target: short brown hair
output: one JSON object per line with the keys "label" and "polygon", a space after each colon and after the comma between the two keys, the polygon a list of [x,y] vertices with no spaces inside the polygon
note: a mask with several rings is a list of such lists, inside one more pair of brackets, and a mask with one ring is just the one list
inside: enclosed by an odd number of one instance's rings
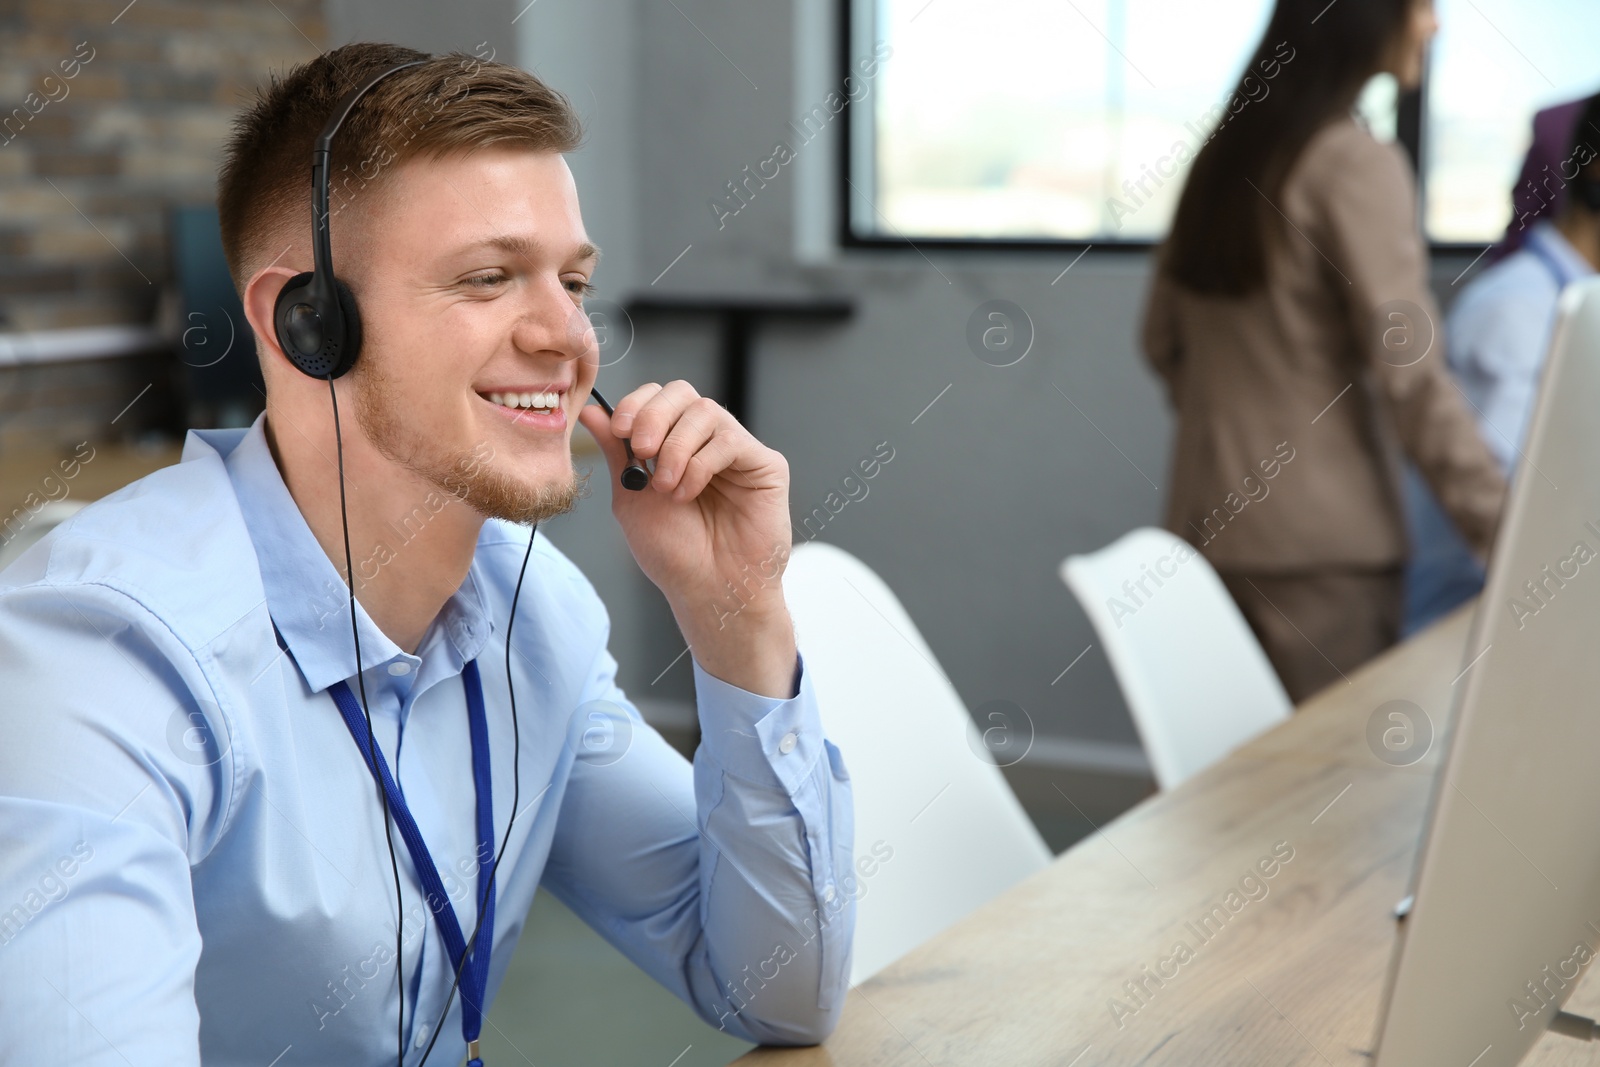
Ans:
{"label": "short brown hair", "polygon": [[311,234],[310,156],[315,141],[341,97],[379,72],[415,60],[430,60],[383,79],[360,99],[332,141],[329,214],[336,217],[359,195],[366,201],[394,167],[416,156],[433,158],[495,145],[538,151],[571,152],[582,140],[581,123],[567,98],[524,69],[456,51],[436,57],[399,45],[365,42],[345,45],[271,79],[234,121],[217,179],[221,240],[240,299],[252,275],[284,252],[291,241],[309,250]]}

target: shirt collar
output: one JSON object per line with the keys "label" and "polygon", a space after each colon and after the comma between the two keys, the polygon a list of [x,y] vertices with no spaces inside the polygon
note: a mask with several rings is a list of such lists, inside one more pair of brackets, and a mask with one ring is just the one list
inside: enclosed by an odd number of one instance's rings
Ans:
{"label": "shirt collar", "polygon": [[1595,269],[1561,233],[1550,220],[1542,219],[1537,221],[1525,240],[1525,244],[1534,244],[1562,265],[1565,277],[1571,280],[1587,277],[1596,273]]}
{"label": "shirt collar", "polygon": [[[223,458],[255,549],[269,612],[312,692],[356,675],[355,649],[351,637],[349,590],[341,574],[318,543],[284,482],[266,440],[263,412],[248,429],[190,430],[190,435],[213,447]],[[429,652],[438,629],[447,637],[455,671],[479,654],[494,630],[480,587],[479,565],[476,556],[461,586],[444,604],[417,651]],[[364,670],[404,662],[414,674],[423,662],[419,656],[406,653],[376,625],[358,599],[354,608]]]}

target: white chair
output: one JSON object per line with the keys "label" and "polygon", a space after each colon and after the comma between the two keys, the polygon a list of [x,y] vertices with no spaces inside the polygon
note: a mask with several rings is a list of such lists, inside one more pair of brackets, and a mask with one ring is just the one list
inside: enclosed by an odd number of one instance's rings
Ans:
{"label": "white chair", "polygon": [[1094,553],[1068,556],[1059,571],[1093,624],[1110,661],[1162,790],[1171,788],[1290,715],[1292,703],[1246,621],[1214,570],[1200,553],[1172,532],[1140,527]]}
{"label": "white chair", "polygon": [[857,915],[851,985],[858,983],[1049,862],[1049,850],[985,748],[962,701],[937,664],[930,649],[889,587],[866,565],[837,547],[811,541],[796,548],[782,580],[805,666],[820,701],[826,733],[842,752],[854,795]]}

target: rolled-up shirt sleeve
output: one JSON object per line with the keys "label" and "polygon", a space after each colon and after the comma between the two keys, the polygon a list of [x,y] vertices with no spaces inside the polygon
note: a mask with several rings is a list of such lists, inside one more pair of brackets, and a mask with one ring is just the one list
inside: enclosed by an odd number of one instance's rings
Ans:
{"label": "rolled-up shirt sleeve", "polygon": [[651,976],[678,995],[709,1023],[737,1037],[763,1044],[815,1044],[831,1033],[841,1011],[848,979],[855,900],[840,883],[851,869],[853,813],[849,779],[839,751],[823,734],[817,700],[802,660],[797,658],[795,695],[785,700],[759,696],[714,677],[695,662],[694,673],[702,740],[691,765],[644,722],[615,682],[615,660],[602,650],[567,735],[574,761],[545,873],[544,885]]}

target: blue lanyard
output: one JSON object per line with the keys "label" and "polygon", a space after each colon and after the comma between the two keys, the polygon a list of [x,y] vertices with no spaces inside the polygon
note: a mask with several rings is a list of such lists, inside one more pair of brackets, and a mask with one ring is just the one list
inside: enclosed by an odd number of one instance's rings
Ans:
{"label": "blue lanyard", "polygon": [[[462,1033],[469,1049],[469,1067],[483,1067],[477,1052],[492,946],[494,922],[494,892],[489,893],[472,953],[462,968],[465,940],[452,904],[425,843],[378,746],[370,745],[364,713],[346,682],[340,679],[329,687],[359,752],[387,795],[390,811],[409,851],[454,969],[461,970]],[[487,719],[476,660],[466,662],[462,672],[468,712],[476,802],[478,877],[477,899],[481,899],[495,858]],[[274,621],[273,627],[280,649],[288,649]]]}

